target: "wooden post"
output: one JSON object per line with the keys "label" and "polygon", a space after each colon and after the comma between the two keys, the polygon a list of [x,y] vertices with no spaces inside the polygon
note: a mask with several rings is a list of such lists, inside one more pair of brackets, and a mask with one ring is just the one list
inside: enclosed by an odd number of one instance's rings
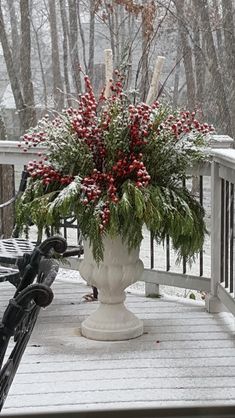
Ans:
{"label": "wooden post", "polygon": [[219,176],[219,164],[213,160],[211,168],[211,287],[210,294],[206,296],[206,308],[210,313],[219,312],[224,309],[222,304],[219,300],[217,296],[217,287],[220,282],[220,274],[221,252],[221,180]]}
{"label": "wooden post", "polygon": [[[10,165],[0,165],[0,203],[3,203],[9,200],[15,193],[14,166]],[[11,204],[10,206],[0,210],[0,237],[6,238],[11,236],[14,224],[14,208]],[[6,133],[4,122],[2,117],[0,114],[0,140],[7,140]]]}
{"label": "wooden post", "polygon": [[114,79],[113,78],[113,58],[112,51],[111,49],[107,49],[104,51],[105,59],[105,85],[106,83],[104,94],[105,98],[108,98],[110,95],[110,88],[111,84],[110,80]]}
{"label": "wooden post", "polygon": [[155,66],[153,74],[152,79],[147,97],[146,102],[146,103],[150,105],[156,98],[158,95],[159,84],[160,78],[161,73],[165,59],[166,58],[162,56],[158,56],[156,60]]}

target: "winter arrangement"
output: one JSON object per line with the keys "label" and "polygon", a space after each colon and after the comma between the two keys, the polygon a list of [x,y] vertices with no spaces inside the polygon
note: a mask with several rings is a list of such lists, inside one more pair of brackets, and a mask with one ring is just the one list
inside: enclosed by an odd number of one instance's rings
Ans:
{"label": "winter arrangement", "polygon": [[195,112],[171,110],[170,106],[155,101],[150,105],[134,100],[122,90],[123,77],[116,70],[115,79],[111,84],[111,96],[106,99],[103,94],[96,100],[89,78],[84,76],[86,92],[80,96],[77,107],[66,109],[52,120],[48,117],[44,117],[35,128],[26,133],[23,138],[22,146],[26,151],[28,147],[38,147],[40,156],[40,145],[47,148],[46,155],[42,155],[40,162],[30,161],[28,165],[29,179],[27,188],[18,205],[17,212],[17,220],[20,225],[27,226],[33,223],[41,230],[48,225],[58,227],[61,218],[73,216],[77,218],[83,237],[91,243],[94,258],[98,263],[103,257],[103,237],[108,236],[112,237],[119,236],[125,241],[129,249],[136,248],[141,242],[143,224],[151,232],[158,242],[162,242],[167,234],[171,237],[173,246],[180,257],[184,256],[189,259],[201,249],[205,232],[202,208],[184,185],[189,167],[204,158],[203,150],[212,127],[198,122]]}
{"label": "winter arrangement", "polygon": [[[29,147],[37,147],[41,160],[28,162],[29,177],[27,187],[17,206],[17,224],[26,229],[33,223],[37,225],[40,236],[44,228],[51,226],[58,230],[62,218],[76,218],[83,237],[84,249],[84,257],[80,265],[80,273],[89,284],[98,288],[100,305],[98,309],[82,323],[82,334],[88,338],[100,340],[121,340],[138,337],[143,333],[143,323],[124,306],[125,290],[128,286],[141,278],[144,268],[139,256],[143,225],[149,230],[158,243],[162,243],[167,235],[171,237],[172,246],[178,254],[178,258],[184,257],[189,261],[201,250],[206,230],[204,219],[204,211],[198,201],[185,186],[188,169],[205,158],[203,151],[213,127],[198,121],[195,112],[174,110],[168,105],[155,101],[150,104],[137,101],[135,94],[128,94],[124,91],[122,75],[116,70],[114,80],[109,81],[110,95],[103,93],[97,101],[88,76],[84,76],[85,92],[79,97],[76,108],[68,108],[54,118],[44,117],[37,126],[25,134],[21,145],[26,152]],[[42,149],[46,149],[46,153],[42,154]]]}

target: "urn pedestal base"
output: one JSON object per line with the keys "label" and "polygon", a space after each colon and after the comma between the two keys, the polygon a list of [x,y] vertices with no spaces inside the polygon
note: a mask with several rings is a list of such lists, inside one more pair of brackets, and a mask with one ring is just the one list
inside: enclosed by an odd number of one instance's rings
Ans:
{"label": "urn pedestal base", "polygon": [[142,261],[139,258],[139,247],[130,251],[122,241],[120,237],[113,239],[105,237],[104,242],[104,255],[103,260],[98,266],[93,257],[91,247],[87,241],[84,242],[84,258],[80,265],[80,273],[87,283],[98,288],[98,297],[100,304],[97,310],[88,318],[82,323],[81,330],[83,336],[90,339],[106,341],[125,340],[135,338],[143,334],[143,322],[127,309],[124,303],[126,297],[125,290],[128,286],[140,279],[144,269]]}
{"label": "urn pedestal base", "polygon": [[132,339],[138,337],[143,334],[143,325],[142,321],[138,319],[135,315],[128,310],[123,303],[117,304],[105,304],[101,303],[98,309],[88,318],[82,323],[82,335],[90,339],[105,341],[114,341]]}

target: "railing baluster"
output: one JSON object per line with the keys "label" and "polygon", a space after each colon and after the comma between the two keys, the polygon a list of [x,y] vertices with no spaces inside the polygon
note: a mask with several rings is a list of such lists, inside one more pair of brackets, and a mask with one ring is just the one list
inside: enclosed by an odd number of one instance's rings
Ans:
{"label": "railing baluster", "polygon": [[64,238],[67,239],[67,232],[66,221],[64,218],[64,228],[63,226],[64,232]]}
{"label": "railing baluster", "polygon": [[[203,176],[200,176],[199,181],[199,200],[202,207],[203,205]],[[199,275],[202,276],[203,276],[203,248],[200,252],[199,265]]]}
{"label": "railing baluster", "polygon": [[150,268],[153,269],[154,267],[154,238],[152,232],[150,234]]}
{"label": "railing baluster", "polygon": [[[187,269],[186,268],[186,259],[187,258],[183,257],[183,274],[186,274]],[[182,183],[183,187],[186,187],[186,180],[187,179],[183,178]]]}
{"label": "railing baluster", "polygon": [[82,244],[82,237],[81,232],[79,228],[78,221],[76,221],[77,229],[77,244],[80,245]]}
{"label": "railing baluster", "polygon": [[234,230],[234,185],[235,184],[231,183],[230,192],[230,235],[229,233],[230,241],[230,292],[233,293],[234,287],[233,267],[233,250]]}
{"label": "railing baluster", "polygon": [[169,271],[170,269],[170,239],[168,234],[166,237],[166,271]]}
{"label": "railing baluster", "polygon": [[221,238],[221,244],[220,242],[221,247],[220,266],[220,281],[221,283],[224,282],[224,187],[225,189],[224,184],[225,182],[222,178],[221,180]]}
{"label": "railing baluster", "polygon": [[225,287],[228,288],[229,284],[229,273],[228,269],[229,265],[229,183],[230,182],[226,181],[225,186],[225,255],[224,259],[225,265],[224,273],[225,279]]}

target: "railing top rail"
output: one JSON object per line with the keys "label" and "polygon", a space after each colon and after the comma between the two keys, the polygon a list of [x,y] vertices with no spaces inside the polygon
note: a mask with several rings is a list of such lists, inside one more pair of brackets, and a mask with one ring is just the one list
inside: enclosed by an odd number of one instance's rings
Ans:
{"label": "railing top rail", "polygon": [[9,164],[22,166],[26,164],[31,160],[36,159],[37,161],[40,157],[38,155],[38,151],[42,152],[46,150],[46,148],[41,146],[36,148],[29,148],[27,152],[23,152],[23,150],[19,147],[20,143],[20,141],[0,141],[0,164]]}
{"label": "railing top rail", "polygon": [[211,152],[214,161],[229,167],[235,169],[235,149],[213,149]]}
{"label": "railing top rail", "polygon": [[212,135],[211,138],[211,144],[212,148],[233,148],[234,144],[234,139],[227,135]]}
{"label": "railing top rail", "polygon": [[[0,141],[0,164],[10,164],[20,166],[27,164],[30,160],[34,159],[39,160],[38,151],[43,152],[47,149],[42,146],[29,148],[27,152],[23,152],[22,148],[19,147],[21,141]],[[211,142],[212,152],[210,147],[210,152],[217,157],[221,156],[229,162],[231,160],[230,155],[235,156],[235,152],[232,148],[234,141],[231,137],[224,135],[211,135]]]}

